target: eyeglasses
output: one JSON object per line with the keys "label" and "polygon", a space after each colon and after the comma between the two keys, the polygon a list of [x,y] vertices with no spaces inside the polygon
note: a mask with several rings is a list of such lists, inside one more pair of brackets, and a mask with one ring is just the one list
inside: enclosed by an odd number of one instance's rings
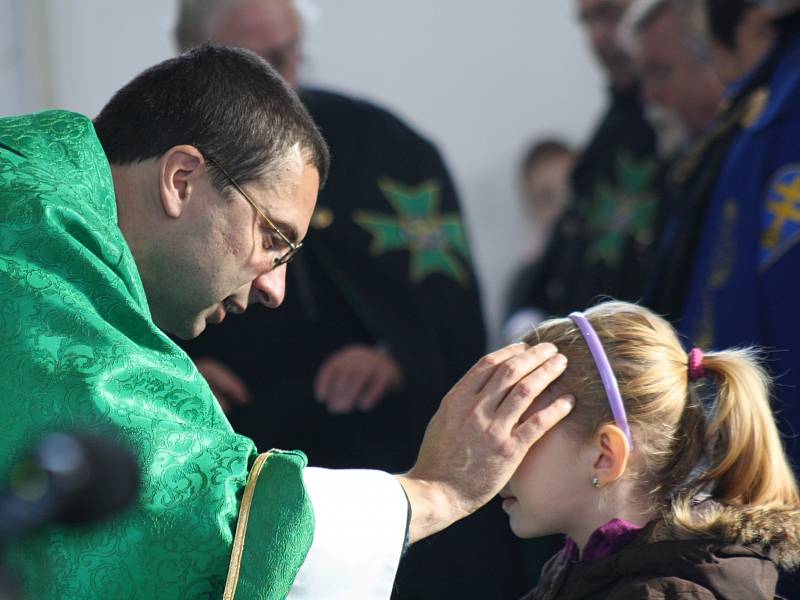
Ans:
{"label": "eyeglasses", "polygon": [[290,240],[256,204],[244,191],[242,188],[225,169],[215,160],[206,155],[206,160],[214,165],[223,173],[230,183],[247,201],[264,220],[272,231],[290,248],[283,254],[273,259],[273,268],[289,263],[304,244],[301,242],[295,243]]}

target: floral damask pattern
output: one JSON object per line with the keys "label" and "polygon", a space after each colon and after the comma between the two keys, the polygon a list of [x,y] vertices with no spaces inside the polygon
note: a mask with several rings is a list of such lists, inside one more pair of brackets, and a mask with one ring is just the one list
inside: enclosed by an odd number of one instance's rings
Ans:
{"label": "floral damask pattern", "polygon": [[190,359],[154,326],[133,257],[117,225],[116,203],[110,169],[90,121],[81,115],[52,111],[30,116],[0,119],[0,379],[2,383],[0,479],[5,480],[12,465],[48,430],[113,430],[136,452],[142,470],[143,484],[138,503],[123,516],[88,530],[49,529],[7,549],[7,566],[24,580],[27,598],[110,598],[218,598],[222,595],[240,497],[255,450],[251,441],[234,433]]}

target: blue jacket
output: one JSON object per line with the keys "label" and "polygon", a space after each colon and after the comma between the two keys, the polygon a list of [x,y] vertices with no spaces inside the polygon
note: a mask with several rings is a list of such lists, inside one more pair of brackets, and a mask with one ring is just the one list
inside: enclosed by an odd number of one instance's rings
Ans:
{"label": "blue jacket", "polygon": [[767,351],[768,365],[776,381],[774,406],[796,469],[800,468],[800,440],[792,439],[800,428],[800,315],[797,304],[800,297],[800,130],[800,35],[793,35],[780,46],[775,69],[747,126],[735,138],[728,153],[704,223],[679,328],[698,346],[705,349],[721,349],[755,344]]}

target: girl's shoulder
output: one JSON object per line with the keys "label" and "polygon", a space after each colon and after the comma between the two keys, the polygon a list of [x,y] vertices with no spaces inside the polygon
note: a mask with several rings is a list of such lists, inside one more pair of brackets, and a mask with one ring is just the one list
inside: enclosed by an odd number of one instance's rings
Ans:
{"label": "girl's shoulder", "polygon": [[647,542],[680,541],[713,544],[722,547],[737,548],[758,553],[766,557],[782,569],[790,571],[800,567],[800,510],[793,508],[758,506],[731,506],[712,500],[707,500],[691,508],[691,515],[687,513],[654,523],[648,530]]}
{"label": "girl's shoulder", "polygon": [[752,600],[772,600],[777,582],[777,567],[771,551],[758,545],[732,544],[713,539],[655,539],[643,537],[638,541],[630,544],[618,552],[593,562],[572,561],[562,552],[550,559],[543,570],[537,587],[522,600],[569,600],[589,597],[609,600],[681,598],[703,600],[720,597],[745,598]]}
{"label": "girl's shoulder", "polygon": [[659,599],[666,598],[708,599],[721,597],[726,598],[747,598],[751,600],[772,600],[777,582],[778,570],[771,551],[759,545],[733,544],[711,539],[667,539],[659,541],[644,541],[631,545],[617,555],[613,565],[607,565],[618,574],[619,579],[608,595],[608,600],[621,600],[625,598]]}
{"label": "girl's shoulder", "polygon": [[641,600],[664,600],[678,598],[682,600],[716,600],[717,597],[713,591],[701,584],[676,577],[666,576],[653,576],[623,581],[608,594],[607,600],[619,600],[635,598]]}
{"label": "girl's shoulder", "polygon": [[522,600],[548,600],[557,598],[565,578],[571,566],[571,562],[563,550],[558,552],[547,561],[542,569],[536,588],[524,596]]}

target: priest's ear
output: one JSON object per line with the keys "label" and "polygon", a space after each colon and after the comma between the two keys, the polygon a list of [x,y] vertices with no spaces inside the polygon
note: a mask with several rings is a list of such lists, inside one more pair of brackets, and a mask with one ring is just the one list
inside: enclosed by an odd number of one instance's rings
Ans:
{"label": "priest's ear", "polygon": [[201,152],[196,148],[190,145],[179,145],[171,148],[159,159],[159,188],[162,206],[165,213],[169,218],[179,218],[186,208],[193,192],[200,186],[201,180],[207,173],[207,164]]}
{"label": "priest's ear", "polygon": [[624,432],[614,424],[604,424],[595,434],[592,444],[592,450],[594,458],[592,467],[593,471],[593,477],[597,478],[597,487],[603,487],[619,479],[625,472],[631,451],[628,439]]}

